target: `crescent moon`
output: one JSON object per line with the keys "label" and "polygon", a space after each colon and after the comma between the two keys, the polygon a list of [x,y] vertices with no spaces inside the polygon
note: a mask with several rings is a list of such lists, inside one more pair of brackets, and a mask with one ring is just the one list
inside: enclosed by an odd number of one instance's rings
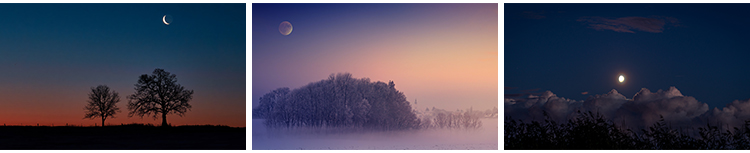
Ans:
{"label": "crescent moon", "polygon": [[282,35],[286,36],[288,35],[292,32],[293,28],[290,22],[286,21],[283,21],[279,26],[279,31]]}
{"label": "crescent moon", "polygon": [[166,15],[164,15],[162,19],[163,23],[167,25],[169,25],[169,24],[166,20]]}

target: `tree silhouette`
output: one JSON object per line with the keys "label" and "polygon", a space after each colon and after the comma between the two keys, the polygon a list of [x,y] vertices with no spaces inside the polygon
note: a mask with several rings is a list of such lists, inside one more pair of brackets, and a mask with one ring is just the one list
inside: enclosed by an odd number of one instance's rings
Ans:
{"label": "tree silhouette", "polygon": [[144,74],[140,76],[137,84],[135,84],[135,88],[136,92],[128,97],[129,100],[128,107],[130,109],[129,118],[136,114],[142,118],[145,115],[151,115],[155,120],[160,114],[162,118],[162,126],[169,126],[166,118],[168,114],[176,114],[180,116],[183,116],[185,112],[191,108],[191,106],[188,102],[192,99],[193,90],[187,90],[179,84],[176,84],[176,75],[157,68],[153,71],[152,75]]}
{"label": "tree silhouette", "polygon": [[99,86],[91,88],[91,93],[89,93],[89,97],[88,104],[85,108],[86,112],[84,119],[87,118],[93,119],[99,117],[102,121],[102,126],[104,126],[105,120],[109,117],[114,118],[114,115],[118,112],[120,112],[118,107],[116,105],[120,100],[118,93],[113,90],[110,90],[109,86],[103,85],[99,85]]}

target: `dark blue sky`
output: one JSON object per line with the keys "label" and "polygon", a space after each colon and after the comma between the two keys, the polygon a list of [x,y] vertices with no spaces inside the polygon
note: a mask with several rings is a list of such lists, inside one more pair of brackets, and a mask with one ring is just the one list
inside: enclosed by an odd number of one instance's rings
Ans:
{"label": "dark blue sky", "polygon": [[[750,64],[747,60],[750,54],[750,27],[750,14],[746,10],[750,4],[511,4],[505,3],[504,8],[504,72],[505,94],[522,93],[521,90],[541,88],[537,92],[549,90],[562,97],[578,100],[584,100],[591,95],[606,93],[615,88],[629,99],[642,88],[667,90],[670,86],[674,86],[687,96],[693,96],[699,101],[707,103],[711,109],[715,107],[720,108],[734,100],[742,100],[750,98],[750,78]],[[619,84],[616,77],[623,73],[626,77],[625,84]],[[590,92],[583,96],[581,92]]]}
{"label": "dark blue sky", "polygon": [[[0,113],[0,122],[12,124],[36,123],[45,124],[75,123],[92,124],[97,121],[82,120],[84,107],[89,89],[101,84],[109,87],[120,93],[121,101],[118,105],[122,111],[110,123],[159,122],[150,118],[127,118],[127,95],[132,94],[139,75],[149,74],[157,67],[177,75],[178,82],[188,89],[194,90],[193,109],[184,117],[170,116],[168,120],[173,124],[220,124],[234,126],[245,126],[245,115],[246,11],[245,4],[0,4]],[[172,15],[173,21],[169,26],[162,23],[162,15]]]}

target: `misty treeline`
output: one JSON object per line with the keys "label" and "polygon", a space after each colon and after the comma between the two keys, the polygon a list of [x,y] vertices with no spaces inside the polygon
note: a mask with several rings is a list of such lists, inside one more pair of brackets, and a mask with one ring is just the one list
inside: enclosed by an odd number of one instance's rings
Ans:
{"label": "misty treeline", "polygon": [[344,128],[361,128],[366,129],[389,130],[419,129],[436,127],[441,128],[480,127],[479,115],[473,115],[472,112],[458,113],[443,111],[435,111],[421,118],[417,116],[417,111],[413,110],[411,105],[404,94],[396,89],[393,81],[386,83],[378,81],[372,83],[369,78],[354,79],[350,73],[332,74],[326,79],[317,82],[313,82],[294,90],[285,87],[276,89],[261,97],[258,108],[253,109],[253,116],[265,119],[266,126],[273,127],[296,127],[329,128],[333,127]]}
{"label": "misty treeline", "polygon": [[584,113],[577,111],[576,116],[565,123],[558,123],[548,117],[546,111],[544,114],[546,118],[543,122],[534,121],[530,122],[525,122],[521,120],[515,120],[507,116],[504,123],[504,149],[511,149],[671,149],[686,149],[690,150],[701,149],[750,149],[750,121],[746,121],[741,127],[733,127],[733,130],[723,130],[719,127],[711,124],[695,129],[674,128],[662,118],[649,127],[635,131],[616,124],[599,113],[588,112]]}
{"label": "misty treeline", "polygon": [[425,114],[420,117],[421,123],[421,128],[436,128],[467,129],[474,129],[479,128],[483,125],[479,118],[488,117],[497,117],[497,107],[494,107],[493,109],[485,111],[475,111],[472,109],[465,111],[457,111],[453,112],[440,109],[435,109],[433,106],[433,110],[427,109],[423,112],[418,112]]}
{"label": "misty treeline", "polygon": [[268,93],[260,98],[259,107],[253,110],[254,115],[265,119],[265,125],[273,127],[362,127],[387,130],[419,128],[420,123],[403,93],[397,90],[392,80],[388,83],[380,82],[371,82],[369,78],[356,79],[349,73],[340,73],[335,75],[331,74],[328,79],[310,83],[297,89],[279,88]]}

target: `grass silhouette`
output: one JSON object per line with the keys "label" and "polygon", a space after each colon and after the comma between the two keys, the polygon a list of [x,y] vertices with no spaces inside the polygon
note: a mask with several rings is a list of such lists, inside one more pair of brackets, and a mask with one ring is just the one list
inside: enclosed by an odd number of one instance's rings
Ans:
{"label": "grass silhouette", "polygon": [[636,132],[628,128],[624,128],[605,118],[601,114],[590,112],[583,113],[579,111],[576,117],[565,123],[558,123],[550,119],[545,112],[546,119],[542,122],[533,121],[527,122],[506,117],[504,125],[504,148],[511,150],[520,149],[524,150],[537,149],[574,149],[578,150],[585,149],[667,149],[687,150],[710,149],[750,149],[750,121],[746,121],[742,127],[734,127],[733,131],[728,130],[722,131],[717,126],[707,125],[698,129],[697,133],[680,132],[667,125],[662,117],[656,124]]}

